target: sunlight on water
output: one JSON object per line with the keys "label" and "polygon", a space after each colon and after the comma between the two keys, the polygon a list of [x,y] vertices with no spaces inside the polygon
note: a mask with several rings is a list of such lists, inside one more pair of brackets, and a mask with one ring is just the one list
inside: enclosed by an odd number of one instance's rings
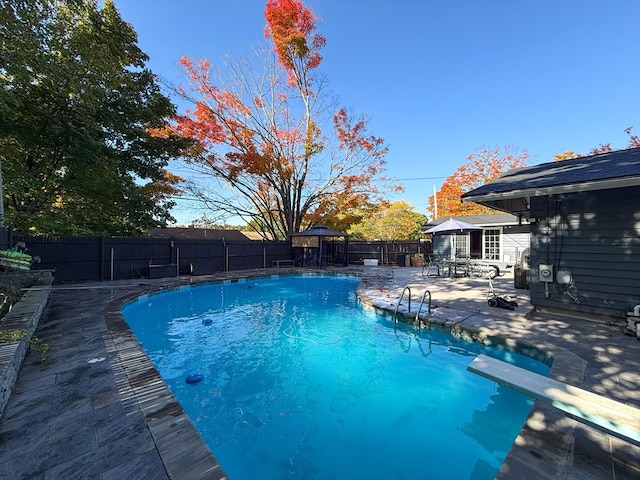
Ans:
{"label": "sunlight on water", "polygon": [[[127,306],[122,313],[175,395],[231,479],[409,478],[493,479],[533,404],[531,399],[466,371],[467,365],[481,352],[545,374],[549,368],[528,358],[456,339],[438,332],[424,331],[417,335],[409,325],[394,329],[391,321],[359,309],[354,292],[359,279],[346,276],[295,276],[195,287],[187,291],[166,292]],[[185,377],[195,372],[204,374],[204,380],[196,385],[186,384]]]}

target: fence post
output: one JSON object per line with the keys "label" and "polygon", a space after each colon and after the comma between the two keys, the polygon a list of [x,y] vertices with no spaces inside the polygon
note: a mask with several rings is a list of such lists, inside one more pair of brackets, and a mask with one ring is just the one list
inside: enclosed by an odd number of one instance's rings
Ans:
{"label": "fence post", "polygon": [[0,236],[1,234],[0,243],[0,249],[7,250],[11,248],[10,239],[9,241],[10,235],[10,229],[8,228],[0,227]]}
{"label": "fence post", "polygon": [[115,248],[111,247],[110,254],[110,280],[113,281],[114,279],[114,249]]}
{"label": "fence post", "polygon": [[105,245],[106,241],[104,236],[100,237],[99,260],[99,281],[103,281],[105,276],[104,272],[105,256]]}

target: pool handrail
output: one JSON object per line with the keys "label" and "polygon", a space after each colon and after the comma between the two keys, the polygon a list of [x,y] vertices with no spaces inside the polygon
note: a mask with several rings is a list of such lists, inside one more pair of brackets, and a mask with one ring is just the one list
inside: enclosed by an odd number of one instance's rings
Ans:
{"label": "pool handrail", "polygon": [[395,309],[393,319],[394,323],[394,327],[397,323],[397,313],[405,293],[407,291],[409,292],[408,301],[408,308],[407,313],[411,313],[411,290],[409,286],[406,286],[403,290]]}
{"label": "pool handrail", "polygon": [[428,294],[429,299],[428,300],[428,309],[427,316],[430,317],[431,313],[431,304],[432,300],[431,293],[429,290],[425,290],[425,291],[422,296],[420,304],[415,317],[414,323],[418,330],[420,330],[421,326],[420,317],[420,313],[422,306],[423,306],[426,295]]}

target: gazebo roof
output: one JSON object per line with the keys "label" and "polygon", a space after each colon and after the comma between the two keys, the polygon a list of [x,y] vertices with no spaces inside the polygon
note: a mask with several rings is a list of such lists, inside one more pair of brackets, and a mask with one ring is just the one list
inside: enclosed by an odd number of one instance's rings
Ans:
{"label": "gazebo roof", "polygon": [[321,224],[317,224],[304,231],[296,233],[291,234],[291,236],[310,236],[333,237],[348,237],[348,234],[330,229],[325,225]]}

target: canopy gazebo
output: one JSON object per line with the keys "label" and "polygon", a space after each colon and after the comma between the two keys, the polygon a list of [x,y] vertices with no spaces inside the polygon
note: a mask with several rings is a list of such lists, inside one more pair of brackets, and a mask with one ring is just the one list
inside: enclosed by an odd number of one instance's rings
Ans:
{"label": "canopy gazebo", "polygon": [[[317,224],[304,231],[292,234],[291,238],[294,261],[296,266],[313,268],[322,267],[328,265],[337,265],[348,266],[348,234],[330,229],[325,225]],[[326,241],[332,238],[344,240],[340,243]]]}

